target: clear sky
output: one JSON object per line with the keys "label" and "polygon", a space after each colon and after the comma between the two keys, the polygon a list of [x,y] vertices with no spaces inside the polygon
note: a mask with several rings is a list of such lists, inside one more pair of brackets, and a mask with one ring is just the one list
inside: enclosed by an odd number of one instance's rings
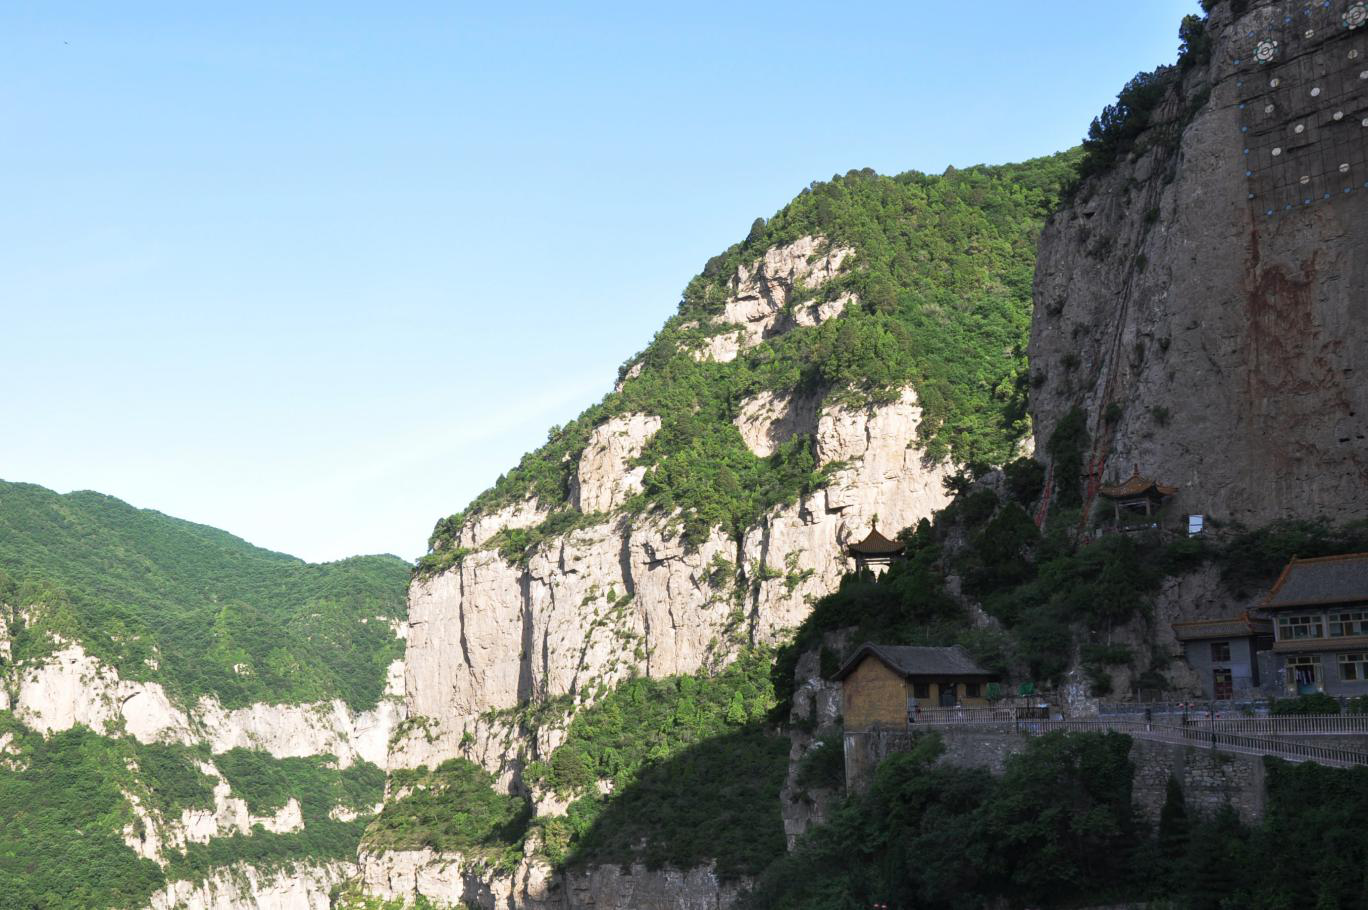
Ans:
{"label": "clear sky", "polygon": [[1197,0],[981,2],[596,4],[75,2],[10,0],[0,13],[0,479],[106,492],[138,505],[225,528],[258,544],[320,561],[367,551],[419,556],[435,519],[457,510],[562,422],[610,389],[618,365],[644,346],[700,266],[812,181],[866,165],[887,173],[1019,160],[1071,147],[1132,74],[1175,59],[1178,22]]}

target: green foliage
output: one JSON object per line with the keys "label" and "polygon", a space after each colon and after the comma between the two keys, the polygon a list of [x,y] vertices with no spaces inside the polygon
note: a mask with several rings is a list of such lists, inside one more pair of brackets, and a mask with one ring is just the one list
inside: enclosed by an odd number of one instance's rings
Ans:
{"label": "green foliage", "polygon": [[1023,507],[1029,507],[1038,500],[1044,489],[1046,470],[1044,465],[1032,458],[1022,457],[1007,464],[1003,469],[1006,477],[1009,492],[1014,500]]}
{"label": "green foliage", "polygon": [[748,901],[754,910],[847,910],[879,904],[935,910],[970,910],[1007,898],[1015,906],[1059,906],[1079,897],[1100,898],[1117,892],[1126,878],[1125,864],[1135,837],[1130,800],[1131,784],[1130,739],[1116,734],[1050,735],[1032,741],[1024,754],[1010,758],[1003,778],[995,780],[986,771],[934,764],[942,748],[935,734],[921,737],[910,752],[892,755],[880,765],[868,790],[836,811],[829,823],[806,834],[793,851],[767,870]]}
{"label": "green foliage", "polygon": [[[1000,463],[1010,458],[1028,423],[1025,411],[1025,356],[1037,233],[1073,174],[1079,154],[1067,153],[1015,165],[971,168],[934,176],[913,172],[886,178],[865,169],[812,185],[767,222],[755,222],[746,240],[712,259],[685,290],[679,311],[631,363],[640,375],[622,374],[623,387],[559,429],[461,513],[437,523],[423,569],[432,572],[455,562],[455,533],[466,516],[534,498],[553,513],[567,504],[575,465],[595,425],[631,411],[660,415],[663,424],[640,458],[647,471],[644,491],[631,507],[681,513],[687,537],[695,541],[716,526],[737,534],[770,509],[820,485],[811,438],[800,434],[766,459],[751,454],[733,423],[741,401],[762,391],[794,391],[847,404],[886,401],[911,384],[923,408],[922,441],[934,457],[952,452],[958,460]],[[819,325],[796,328],[747,351],[730,363],[699,362],[692,354],[715,332],[733,330],[711,322],[725,302],[730,277],[774,247],[813,235],[856,250],[843,271],[816,292],[799,291],[799,296],[832,299],[854,293],[863,304]]]}
{"label": "green foliage", "polygon": [[0,482],[0,570],[9,575],[3,600],[35,609],[36,623],[15,633],[15,660],[40,656],[51,647],[48,632],[77,641],[128,679],[159,681],[185,701],[213,693],[229,708],[257,702],[291,703],[340,698],[357,710],[374,706],[383,691],[386,667],[403,652],[387,621],[403,617],[408,566],[396,557],[370,555],[317,566],[252,546],[222,531],[134,508],[116,499],[87,491],[62,496],[37,486]]}
{"label": "green foliage", "polygon": [[240,862],[267,869],[301,861],[313,862],[353,858],[367,823],[364,818],[348,822],[332,819],[331,812],[339,805],[368,814],[384,795],[385,771],[362,760],[340,770],[333,755],[278,759],[265,752],[238,748],[212,758],[236,796],[243,799],[253,815],[272,815],[293,798],[299,802],[304,829],[280,835],[257,828],[251,833],[213,839],[206,844],[188,844],[183,852],[169,854],[168,875],[173,878],[199,880],[217,869]]}
{"label": "green foliage", "polygon": [[182,809],[193,808],[207,809],[213,806],[214,779],[201,771],[198,765],[208,757],[207,750],[191,748],[174,744],[141,744],[131,741],[126,745],[133,750],[139,778],[155,796],[154,804],[171,817],[178,817]]}
{"label": "green foliage", "polygon": [[329,755],[287,758],[276,758],[267,752],[237,748],[213,757],[213,761],[238,797],[244,799],[253,815],[269,815],[284,807],[290,798],[299,800],[307,821],[309,813],[325,817],[334,806],[343,806],[358,810],[367,810],[378,802],[384,788],[384,771],[370,762],[358,761],[344,769],[338,769],[336,759]]}
{"label": "green foliage", "polygon": [[1237,534],[1212,554],[1221,566],[1223,582],[1237,592],[1253,592],[1267,587],[1293,557],[1310,558],[1368,551],[1368,520],[1359,520],[1336,527],[1323,520],[1281,520],[1259,528]]}
{"label": "green foliage", "polygon": [[1210,61],[1212,50],[1212,39],[1206,28],[1206,18],[1190,14],[1181,21],[1179,30],[1180,46],[1178,54],[1178,67],[1185,71],[1194,67],[1205,65]]}
{"label": "green foliage", "polygon": [[1086,417],[1081,408],[1075,406],[1057,424],[1048,442],[1047,449],[1053,465],[1056,505],[1062,508],[1076,507],[1082,504],[1081,480],[1084,472],[1084,456],[1090,444]]}
{"label": "green foliage", "polygon": [[427,848],[461,853],[505,869],[517,863],[533,812],[526,798],[501,794],[496,790],[494,777],[472,762],[458,758],[445,761],[434,770],[423,769],[394,771],[391,783],[392,791],[404,795],[390,800],[365,833],[365,847],[374,850],[407,850]]}
{"label": "green foliage", "polygon": [[817,739],[800,760],[796,774],[796,784],[805,790],[818,789],[841,789],[845,782],[845,768],[843,734],[839,728]]}
{"label": "green foliage", "polygon": [[[92,908],[141,906],[149,895],[164,883],[163,873],[154,862],[137,857],[123,842],[121,830],[135,818],[120,788],[134,786],[134,777],[124,764],[133,757],[129,748],[79,727],[47,738],[27,732],[0,712],[0,735],[8,732],[17,736],[0,768],[0,902],[6,907],[42,910],[88,910]],[[186,794],[173,784],[168,788],[183,798]]]}
{"label": "green foliage", "polygon": [[571,866],[641,862],[654,869],[666,866],[688,868],[713,862],[723,880],[756,874],[784,852],[785,844],[779,798],[787,770],[788,740],[751,721],[722,735],[703,740],[639,768],[628,784],[605,799],[589,796],[576,801],[570,814],[581,833],[572,836],[564,864]]}
{"label": "green foliage", "polygon": [[1085,155],[1080,167],[1080,177],[1085,178],[1108,171],[1116,163],[1133,150],[1139,137],[1151,126],[1153,114],[1170,89],[1174,86],[1178,70],[1173,67],[1160,67],[1154,71],[1139,73],[1123,87],[1115,103],[1105,107],[1103,111],[1092,123],[1083,145]]}
{"label": "green foliage", "polygon": [[[2,906],[45,909],[143,906],[151,893],[170,879],[199,879],[214,869],[244,861],[264,868],[302,860],[353,858],[365,821],[342,823],[328,817],[337,804],[367,809],[382,798],[384,771],[364,762],[339,772],[324,758],[279,760],[241,750],[213,758],[205,747],[141,744],[131,738],[102,737],[80,727],[44,739],[0,712],[0,734],[13,736],[0,767],[0,895],[15,901]],[[285,804],[284,792],[300,801],[305,828],[282,836],[262,830],[187,846],[185,853],[169,853],[166,872],[137,856],[122,840],[126,825],[138,834],[144,823],[135,816],[125,794],[135,795],[144,810],[164,819],[178,819],[185,808],[212,808],[214,779],[199,771],[200,763],[211,760],[233,770],[228,779],[258,814],[268,814]],[[261,779],[277,789],[263,795]]]}
{"label": "green foliage", "polygon": [[1281,716],[1304,715],[1337,715],[1341,713],[1341,706],[1337,699],[1325,693],[1318,692],[1285,699],[1276,699],[1270,710],[1271,714]]}
{"label": "green foliage", "polygon": [[[767,651],[748,652],[718,674],[628,680],[576,716],[562,745],[545,762],[528,767],[527,780],[563,796],[578,796],[565,817],[539,821],[545,853],[555,862],[572,865],[609,862],[642,862],[683,867],[716,861],[723,876],[755,873],[784,848],[778,798],[787,767],[788,740],[767,731],[760,722],[774,705]],[[611,785],[609,797],[598,795],[599,781]]]}

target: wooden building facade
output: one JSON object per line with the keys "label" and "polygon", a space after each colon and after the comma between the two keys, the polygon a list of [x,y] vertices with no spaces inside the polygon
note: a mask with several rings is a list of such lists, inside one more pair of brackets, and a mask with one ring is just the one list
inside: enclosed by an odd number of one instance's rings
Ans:
{"label": "wooden building facade", "polygon": [[978,666],[962,647],[921,647],[889,646],[866,643],[858,649],[833,677],[842,684],[843,719],[846,731],[867,729],[876,725],[887,729],[903,729],[915,720],[917,708],[987,706],[988,686],[996,681],[997,677]]}

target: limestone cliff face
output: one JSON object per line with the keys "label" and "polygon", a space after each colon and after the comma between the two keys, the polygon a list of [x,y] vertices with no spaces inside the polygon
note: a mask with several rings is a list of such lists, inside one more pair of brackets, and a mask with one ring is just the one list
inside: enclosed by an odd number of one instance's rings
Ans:
{"label": "limestone cliff face", "polygon": [[[634,674],[665,676],[722,666],[745,645],[772,641],[803,620],[815,599],[831,591],[850,567],[842,546],[875,523],[890,532],[912,524],[948,503],[943,483],[952,466],[928,460],[916,442],[922,413],[913,390],[907,388],[880,404],[831,402],[793,390],[762,393],[737,405],[736,426],[750,450],[763,458],[796,434],[813,437],[817,462],[830,476],[825,487],[771,511],[738,536],[716,528],[701,540],[685,541],[678,516],[624,511],[623,504],[641,489],[646,469],[635,463],[661,425],[660,415],[634,413],[608,419],[594,429],[571,475],[570,501],[593,522],[543,542],[519,563],[498,553],[499,531],[536,527],[551,511],[531,499],[468,517],[453,537],[464,556],[444,573],[414,579],[409,596],[409,635],[405,663],[406,722],[392,743],[390,768],[433,766],[454,755],[472,759],[493,772],[505,788],[517,788],[526,761],[547,756],[560,742],[572,710]],[[716,910],[733,905],[744,883],[722,882],[710,869],[658,870],[599,867],[557,874],[531,856],[512,874],[495,873],[459,856],[397,851],[361,857],[365,893],[392,898],[424,897],[484,907],[694,908]],[[797,326],[812,325],[840,314],[851,298],[811,303],[809,293],[833,277],[853,251],[807,236],[738,269],[714,326],[722,330],[692,354],[722,363]],[[515,723],[514,708],[569,695],[570,711],[559,723],[539,723],[532,738]],[[564,810],[551,796],[533,793],[539,811]],[[795,759],[811,744],[795,743]]]}
{"label": "limestone cliff face", "polygon": [[208,743],[215,753],[239,747],[266,751],[278,758],[333,754],[343,768],[360,759],[385,767],[387,741],[403,716],[401,660],[391,664],[387,692],[375,709],[353,712],[342,700],[302,705],[257,705],[227,710],[214,697],[205,697],[189,708],[176,704],[159,683],[122,680],[114,670],[86,653],[79,644],[62,642],[52,655],[12,667],[8,685],[17,691],[12,708],[17,718],[31,728],[48,734],[83,724],[98,733],[112,734],[121,728],[142,742]]}
{"label": "limestone cliff face", "polygon": [[[441,576],[415,580],[410,593],[410,634],[406,659],[406,709],[413,719],[391,753],[391,767],[430,765],[457,754],[470,757],[511,782],[520,748],[541,757],[558,743],[554,730],[545,742],[525,744],[504,735],[486,713],[571,693],[582,700],[634,673],[658,676],[685,673],[727,661],[740,644],[768,641],[802,621],[812,600],[832,590],[849,565],[841,547],[850,536],[866,532],[875,518],[886,529],[906,527],[944,505],[946,464],[927,464],[914,444],[921,413],[910,389],[891,404],[866,408],[833,406],[822,409],[815,426],[819,463],[835,468],[829,485],[794,504],[775,509],[737,542],[719,529],[695,546],[687,546],[670,516],[614,516],[600,524],[572,532],[537,550],[525,566],[510,564],[494,550],[478,550]],[[580,463],[579,496],[593,502],[611,500],[621,488],[623,474],[590,468],[616,460],[597,457]],[[594,437],[614,440],[622,451],[638,450],[652,423],[636,417],[610,420]],[[488,539],[491,517],[481,515],[461,530],[461,542]],[[533,524],[534,503],[501,512],[510,525]]]}
{"label": "limestone cliff face", "polygon": [[[1282,516],[1360,517],[1368,506],[1368,326],[1363,317],[1368,284],[1368,68],[1368,28],[1351,28],[1339,2],[1292,10],[1287,3],[1219,3],[1210,16],[1211,60],[1190,69],[1156,112],[1151,128],[1128,159],[1084,185],[1074,201],[1050,220],[1040,241],[1030,352],[1034,386],[1031,397],[1039,451],[1069,408],[1082,406],[1108,478],[1124,478],[1134,468],[1182,488],[1172,509],[1258,524]],[[1259,62],[1259,43],[1280,37],[1267,63]],[[1121,409],[1110,427],[1102,417],[1113,402]]]}
{"label": "limestone cliff face", "polygon": [[263,872],[250,866],[242,866],[221,870],[200,883],[178,882],[169,885],[154,896],[147,910],[328,910],[332,905],[330,894],[332,890],[355,875],[355,866],[350,863],[327,863],[319,865],[300,865],[274,872]]}
{"label": "limestone cliff face", "polygon": [[797,326],[815,325],[841,313],[852,299],[848,294],[829,301],[797,303],[803,291],[815,290],[835,276],[854,251],[848,247],[833,247],[816,237],[803,237],[785,246],[769,249],[757,263],[740,267],[730,282],[731,294],[722,312],[712,319],[713,325],[725,330],[711,338],[707,346],[695,352],[697,359],[727,362],[735,359],[740,352]]}
{"label": "limestone cliff face", "polygon": [[[523,743],[496,712],[568,694],[582,702],[634,673],[663,676],[724,664],[741,644],[768,641],[802,621],[812,600],[831,590],[848,566],[841,547],[851,535],[865,533],[876,519],[886,529],[901,529],[947,503],[942,482],[950,466],[928,463],[914,443],[922,414],[910,388],[887,404],[867,407],[830,404],[792,392],[763,394],[740,404],[737,425],[751,450],[761,457],[797,433],[814,435],[819,464],[832,469],[830,484],[796,503],[775,509],[738,541],[720,529],[690,546],[682,539],[675,515],[627,515],[619,507],[640,488],[645,469],[633,463],[661,425],[659,415],[629,414],[607,420],[594,430],[573,474],[572,501],[585,513],[598,513],[604,520],[561,536],[536,549],[524,565],[512,564],[488,545],[500,530],[534,527],[549,514],[534,499],[470,517],[456,534],[455,546],[472,550],[458,565],[435,577],[415,580],[410,592],[405,691],[409,717],[390,754],[391,767],[431,765],[458,754],[478,761],[511,785],[524,757],[544,756],[559,743],[559,730],[542,729],[538,742]],[[737,330],[725,336],[744,349],[793,327],[833,317],[848,301],[793,305],[797,291],[815,289],[835,275],[850,252],[809,237],[769,251],[754,265],[741,267],[731,281],[732,296],[715,319]],[[712,349],[698,356],[731,359]]]}

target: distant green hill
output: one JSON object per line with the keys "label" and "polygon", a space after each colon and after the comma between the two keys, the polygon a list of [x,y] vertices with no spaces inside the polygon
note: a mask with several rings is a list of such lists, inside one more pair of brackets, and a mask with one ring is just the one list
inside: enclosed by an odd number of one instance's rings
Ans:
{"label": "distant green hill", "polygon": [[76,641],[128,678],[162,682],[174,696],[189,700],[213,693],[229,708],[257,702],[296,703],[340,697],[356,710],[373,706],[382,694],[386,667],[403,653],[388,620],[403,618],[410,566],[394,556],[362,556],[320,565],[256,547],[226,532],[133,507],[117,499],[89,491],[61,495],[36,485],[0,482],[0,603],[18,608],[38,605],[32,628],[14,630],[15,660],[50,649],[48,631]]}

